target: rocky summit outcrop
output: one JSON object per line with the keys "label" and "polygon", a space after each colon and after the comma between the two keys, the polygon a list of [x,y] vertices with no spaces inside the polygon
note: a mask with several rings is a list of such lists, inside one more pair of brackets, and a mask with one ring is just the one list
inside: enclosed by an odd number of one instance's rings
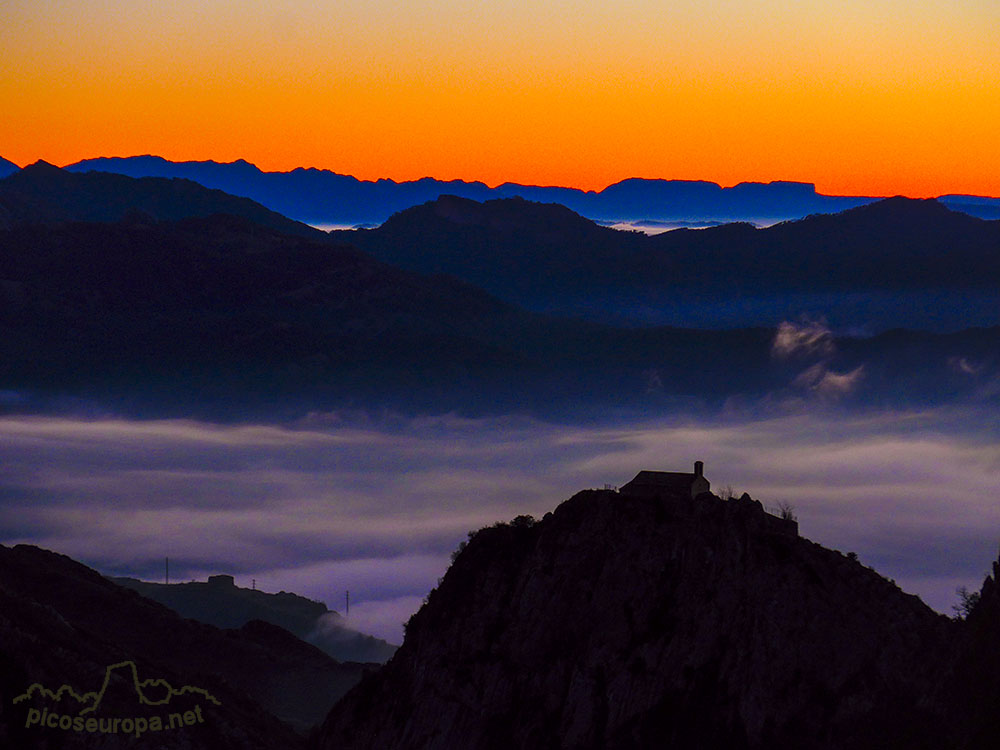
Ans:
{"label": "rocky summit outcrop", "polygon": [[941,680],[935,699],[940,711],[948,716],[951,733],[951,747],[967,750],[993,750],[1000,745],[1000,559],[992,565],[992,575],[987,576],[974,606],[960,629],[959,651],[946,677]]}
{"label": "rocky summit outcrop", "polygon": [[[797,748],[822,749],[976,747],[971,729],[961,741],[954,721],[975,721],[973,708],[956,717],[942,675],[959,676],[958,655],[982,647],[966,636],[969,624],[949,620],[854,559],[799,537],[794,527],[772,522],[760,504],[749,498],[631,496],[611,491],[582,491],[536,523],[526,518],[476,532],[407,628],[405,642],[385,668],[367,677],[333,708],[317,740],[323,750],[493,748]],[[977,671],[977,687],[991,679]]]}

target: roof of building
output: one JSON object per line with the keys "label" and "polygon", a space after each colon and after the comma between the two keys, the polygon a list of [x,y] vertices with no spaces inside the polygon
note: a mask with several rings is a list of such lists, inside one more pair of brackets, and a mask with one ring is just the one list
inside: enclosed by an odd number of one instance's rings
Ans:
{"label": "roof of building", "polygon": [[682,472],[644,471],[639,472],[626,486],[633,485],[646,485],[660,487],[667,489],[689,490],[697,475],[693,473]]}

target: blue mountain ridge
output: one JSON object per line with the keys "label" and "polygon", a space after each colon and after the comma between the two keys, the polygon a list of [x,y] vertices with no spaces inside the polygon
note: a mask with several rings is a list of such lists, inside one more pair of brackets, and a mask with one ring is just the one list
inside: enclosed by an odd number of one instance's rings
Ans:
{"label": "blue mountain ridge", "polygon": [[588,218],[605,221],[626,220],[728,220],[753,219],[769,222],[797,218],[811,214],[837,212],[876,200],[871,197],[837,197],[818,194],[813,184],[793,182],[743,183],[726,189],[714,182],[631,178],[609,186],[598,192],[555,186],[534,186],[508,183],[492,188],[481,182],[444,181],[431,178],[402,182],[385,179],[366,181],[327,170],[298,168],[289,172],[265,172],[242,159],[228,164],[211,161],[172,162],[158,156],[142,156],[87,159],[65,168],[75,172],[98,171],[114,172],[134,177],[178,177],[196,181],[205,186],[252,199],[291,218],[313,224],[353,224],[380,223],[398,211],[449,194],[480,201],[498,198],[520,197],[531,201],[559,203]]}
{"label": "blue mountain ridge", "polygon": [[20,167],[16,164],[10,161],[0,157],[0,179],[4,178],[20,170]]}

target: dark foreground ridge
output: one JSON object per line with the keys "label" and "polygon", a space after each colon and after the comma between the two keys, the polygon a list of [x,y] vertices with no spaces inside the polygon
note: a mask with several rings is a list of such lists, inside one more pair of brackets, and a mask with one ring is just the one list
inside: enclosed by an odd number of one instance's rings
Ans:
{"label": "dark foreground ridge", "polygon": [[[183,618],[165,607],[117,585],[95,571],[67,557],[32,546],[0,547],[0,748],[203,748],[207,750],[294,750],[305,745],[304,733],[320,722],[334,702],[359,680],[364,669],[376,666],[338,662],[279,627],[255,620],[238,629],[224,630]],[[86,719],[143,719],[148,731],[137,737],[126,730],[107,732],[86,730]],[[41,723],[42,712],[57,714],[71,724],[79,717],[82,730]],[[168,714],[191,712],[191,722],[171,728]]]}
{"label": "dark foreground ridge", "polygon": [[335,706],[322,729],[319,746],[325,750],[485,748],[830,748],[986,748],[995,734],[1000,686],[995,632],[1000,622],[1000,599],[994,579],[988,579],[979,604],[964,623],[949,620],[854,559],[799,537],[796,526],[772,515],[748,495],[725,501],[692,485],[702,474],[641,476],[621,492],[592,490],[580,492],[537,523],[525,516],[475,533],[420,611],[408,623],[404,644],[385,668],[368,677]]}

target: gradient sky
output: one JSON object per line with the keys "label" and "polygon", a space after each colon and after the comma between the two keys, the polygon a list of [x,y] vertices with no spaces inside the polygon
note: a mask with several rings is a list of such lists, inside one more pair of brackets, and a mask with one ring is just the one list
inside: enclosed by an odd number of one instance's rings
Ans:
{"label": "gradient sky", "polygon": [[179,0],[149,4],[125,0],[7,0],[0,7],[0,155],[22,165],[40,158],[60,165],[99,155],[158,154],[171,159],[250,160],[267,171],[314,165],[367,179],[436,177],[567,185],[597,189],[629,176],[712,180],[727,185],[746,180],[790,179],[816,182],[821,192],[925,196],[953,192],[1000,195],[1000,43],[1000,4],[993,0],[671,0],[576,1],[342,0]]}

